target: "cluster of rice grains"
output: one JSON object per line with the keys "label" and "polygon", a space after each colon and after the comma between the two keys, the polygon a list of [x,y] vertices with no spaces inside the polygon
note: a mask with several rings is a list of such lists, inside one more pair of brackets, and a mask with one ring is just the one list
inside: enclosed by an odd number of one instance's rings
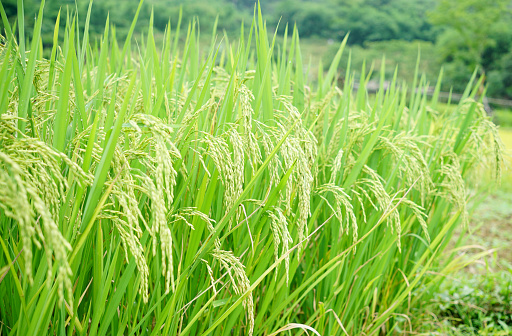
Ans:
{"label": "cluster of rice grains", "polygon": [[[57,333],[122,334],[127,331],[138,334],[269,334],[285,326],[307,325],[323,334],[391,332],[398,314],[405,314],[428,294],[427,270],[443,270],[437,259],[457,222],[467,222],[467,182],[473,171],[490,166],[500,175],[502,146],[496,130],[477,101],[470,82],[465,99],[457,109],[438,109],[414,88],[409,98],[395,83],[370,100],[363,85],[353,94],[353,74],[348,66],[344,89],[336,87],[338,68],[345,40],[328,71],[312,83],[304,77],[298,34],[294,29],[290,46],[287,33],[278,49],[269,38],[260,13],[256,16],[248,38],[202,53],[195,24],[190,24],[185,45],[178,48],[179,28],[173,40],[168,26],[161,53],[157,51],[151,28],[138,55],[131,55],[131,32],[121,50],[107,24],[99,49],[88,45],[88,32],[79,44],[73,19],[68,18],[63,46],[58,46],[59,24],[50,59],[44,59],[35,42],[30,53],[22,54],[9,29],[0,50],[0,225],[3,253],[0,266],[10,274],[0,280],[0,295],[7,300],[0,312],[1,324],[17,334]],[[400,285],[405,276],[408,286]]]}

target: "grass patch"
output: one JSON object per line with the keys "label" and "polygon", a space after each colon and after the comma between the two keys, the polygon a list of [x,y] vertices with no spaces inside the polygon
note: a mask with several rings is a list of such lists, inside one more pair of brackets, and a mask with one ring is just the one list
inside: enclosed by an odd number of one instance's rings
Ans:
{"label": "grass patch", "polygon": [[512,268],[504,271],[488,273],[484,275],[474,275],[452,281],[446,281],[441,290],[434,300],[437,306],[437,315],[441,320],[434,329],[438,332],[449,335],[508,335],[512,330]]}

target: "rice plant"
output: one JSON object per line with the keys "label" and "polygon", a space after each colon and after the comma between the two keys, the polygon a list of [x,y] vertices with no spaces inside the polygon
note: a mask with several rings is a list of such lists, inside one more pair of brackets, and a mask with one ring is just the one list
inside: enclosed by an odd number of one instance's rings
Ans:
{"label": "rice plant", "polygon": [[[214,28],[210,50],[200,48],[198,25],[189,22],[183,47],[179,42],[181,25],[168,24],[161,46],[155,40],[151,19],[147,34],[135,44],[133,36],[138,10],[125,42],[120,44],[108,19],[99,44],[89,43],[89,9],[84,30],[79,28],[76,12],[57,17],[51,56],[43,59],[40,36],[44,4],[43,0],[29,41],[21,34],[24,19],[11,27],[0,5],[5,30],[0,44],[0,257],[1,333],[11,335],[61,334],[75,335],[273,335],[293,329],[324,335],[389,334],[408,326],[452,265],[439,258],[457,225],[468,225],[468,186],[472,176],[492,169],[498,178],[501,170],[502,143],[476,95],[481,83],[473,76],[457,109],[437,108],[437,94],[430,100],[425,94],[428,84],[421,76],[409,90],[394,77],[390,86],[370,98],[365,88],[373,70],[362,69],[359,88],[354,92],[355,76],[349,64],[340,87],[338,67],[347,38],[342,42],[331,66],[312,83],[303,64],[298,29],[277,44],[275,34],[270,36],[258,7],[248,35],[243,26],[238,41],[217,40]],[[67,21],[62,33],[59,20]]]}

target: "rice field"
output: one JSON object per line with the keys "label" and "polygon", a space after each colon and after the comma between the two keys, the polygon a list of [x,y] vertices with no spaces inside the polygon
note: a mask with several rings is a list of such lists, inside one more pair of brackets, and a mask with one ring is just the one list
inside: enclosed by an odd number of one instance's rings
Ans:
{"label": "rice field", "polygon": [[[374,69],[363,66],[357,79],[349,64],[341,87],[338,70],[347,38],[342,42],[332,63],[311,83],[301,53],[299,31],[294,27],[276,44],[276,35],[268,31],[261,11],[256,11],[250,30],[241,29],[240,37],[219,38],[214,28],[209,49],[202,49],[197,23],[169,23],[161,46],[155,42],[151,19],[147,34],[137,41],[133,37],[138,10],[127,38],[121,43],[107,20],[101,41],[89,42],[87,12],[85,29],[78,28],[76,15],[62,13],[56,20],[51,56],[44,59],[40,39],[44,0],[33,27],[10,26],[0,5],[5,31],[0,44],[0,240],[0,333],[8,335],[265,335],[289,334],[342,335],[381,335],[412,331],[422,313],[422,307],[435,293],[445,275],[464,266],[458,258],[440,258],[457,226],[468,225],[468,188],[485,173],[500,179],[503,147],[497,130],[475,97],[482,83],[474,74],[458,107],[449,109],[423,94],[427,82],[416,70],[415,83],[407,93],[395,77],[370,100],[365,86]],[[16,32],[33,29],[31,41]],[[352,89],[355,81],[362,83],[355,93]],[[385,68],[378,70],[383,84]],[[186,37],[183,48],[178,37]],[[66,22],[63,32],[58,21]]]}

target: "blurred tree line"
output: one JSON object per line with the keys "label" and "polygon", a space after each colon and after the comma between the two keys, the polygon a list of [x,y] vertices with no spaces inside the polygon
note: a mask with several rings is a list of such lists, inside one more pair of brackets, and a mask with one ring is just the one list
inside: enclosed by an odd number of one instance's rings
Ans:
{"label": "blurred tree line", "polygon": [[441,57],[440,61],[444,64],[448,80],[446,84],[451,86],[457,91],[462,91],[464,82],[469,79],[475,67],[479,68],[480,74],[485,76],[489,96],[512,98],[512,16],[511,12],[512,4],[511,0],[493,0],[489,1],[475,0],[440,0],[435,10],[428,14],[429,21],[443,29],[437,40],[438,51]]}
{"label": "blurred tree line", "polygon": [[[429,41],[436,44],[440,63],[445,67],[445,88],[452,87],[457,91],[461,90],[477,66],[484,75],[489,86],[489,95],[512,98],[512,31],[511,0],[299,0],[261,0],[261,6],[269,24],[275,27],[279,26],[279,32],[283,34],[286,24],[297,24],[302,38],[313,37],[340,40],[350,31],[349,45],[371,46],[373,42],[397,40],[408,41]],[[237,34],[242,24],[247,26],[251,23],[255,0],[145,0],[138,21],[137,33],[146,32],[152,8],[154,13],[154,27],[162,32],[168,22],[175,28],[182,7],[182,22],[186,23],[198,17],[202,34],[208,36],[218,15],[218,32],[226,31],[231,37]],[[126,35],[140,0],[95,0],[93,5],[90,26],[91,37],[102,33],[108,15],[111,24],[115,25],[117,38],[123,39]],[[51,44],[54,23],[60,8],[62,12],[61,26],[65,24],[66,10],[73,11],[77,9],[80,14],[79,23],[83,28],[89,0],[46,0],[43,34],[43,45],[47,46]],[[40,0],[24,0],[26,27],[32,27]],[[16,20],[17,0],[2,0],[2,4],[11,22]],[[26,34],[30,37],[30,29],[26,29]]]}
{"label": "blurred tree line", "polygon": [[351,33],[349,43],[362,45],[364,42],[392,40],[423,40],[434,41],[437,29],[428,20],[426,13],[435,6],[437,0],[355,0],[351,1],[339,0],[309,1],[284,0],[276,2],[276,14],[282,16],[285,22],[296,22],[300,29],[301,35],[305,37],[315,35],[330,38],[342,39],[347,32]]}

